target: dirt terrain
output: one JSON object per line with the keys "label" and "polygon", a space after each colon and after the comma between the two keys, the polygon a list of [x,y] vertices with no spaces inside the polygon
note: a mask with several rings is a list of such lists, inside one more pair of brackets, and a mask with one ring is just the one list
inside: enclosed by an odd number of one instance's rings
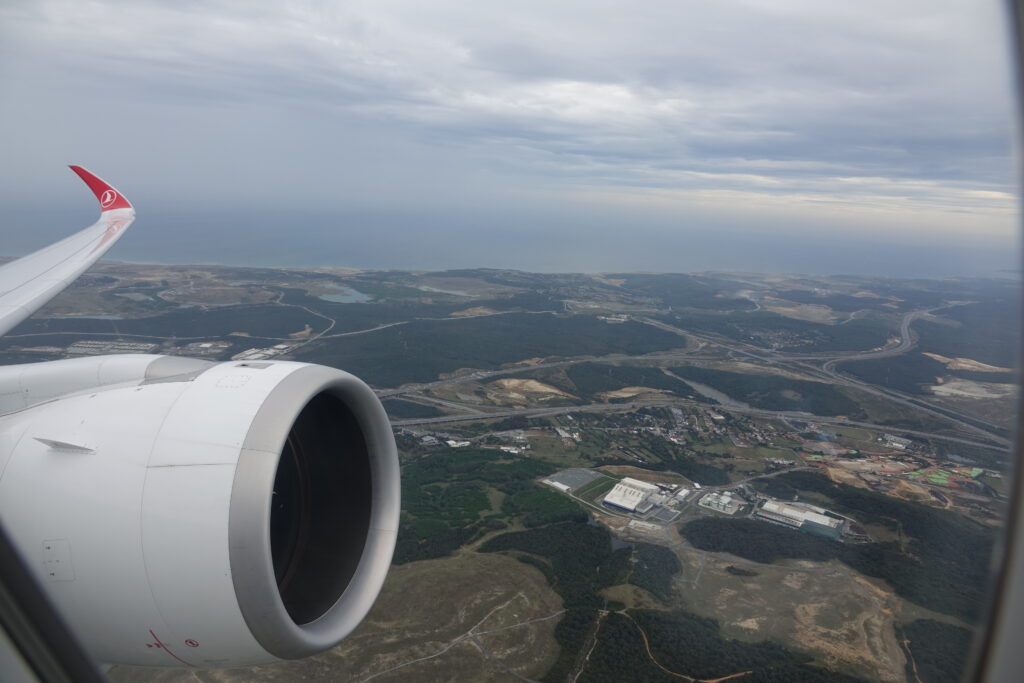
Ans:
{"label": "dirt terrain", "polygon": [[495,405],[504,406],[518,406],[538,404],[558,398],[575,399],[576,397],[553,386],[531,379],[511,379],[507,378],[493,381],[482,387],[486,400]]}
{"label": "dirt terrain", "polygon": [[[902,607],[902,601],[889,590],[863,578],[839,562],[819,563],[807,561],[792,561],[770,565],[754,563],[726,554],[708,553],[684,547],[677,550],[684,569],[676,578],[679,606],[693,612],[718,619],[724,636],[748,641],[775,640],[796,651],[811,653],[829,666],[881,681],[903,681],[904,655],[897,641],[893,625]],[[736,576],[724,571],[730,565],[757,573],[754,577]]]}
{"label": "dirt terrain", "polygon": [[453,312],[448,315],[451,317],[471,317],[483,315],[491,315],[498,312],[487,307],[478,306]]}
{"label": "dirt terrain", "polygon": [[109,674],[114,683],[197,681],[251,683],[287,681],[376,681],[380,683],[404,681],[507,681],[514,678],[508,671],[527,678],[541,677],[559,652],[552,633],[561,616],[562,603],[538,571],[504,555],[465,552],[447,559],[418,562],[392,567],[383,591],[366,620],[338,647],[309,659],[246,669],[212,670],[163,670],[133,667],[115,667]]}
{"label": "dirt terrain", "polygon": [[1011,372],[1012,368],[1004,368],[983,363],[967,358],[949,358],[933,353],[925,352],[924,355],[929,357],[946,365],[947,369],[952,370],[963,370],[967,371],[996,373]]}
{"label": "dirt terrain", "polygon": [[893,486],[888,490],[889,495],[912,502],[934,505],[936,502],[934,497],[922,486],[903,479],[894,479],[890,482]]}
{"label": "dirt terrain", "polygon": [[645,394],[651,394],[664,395],[669,393],[663,390],[646,387],[632,386],[630,387],[624,387],[615,391],[603,392],[597,395],[604,399],[609,400],[619,398],[630,398]]}
{"label": "dirt terrain", "polygon": [[952,379],[941,384],[928,387],[935,395],[946,397],[958,397],[978,399],[1003,399],[1013,395],[1016,391],[1016,386],[1012,384],[977,382],[961,379]]}
{"label": "dirt terrain", "polygon": [[837,318],[836,314],[827,306],[816,304],[793,304],[774,299],[766,300],[766,304],[770,301],[772,305],[766,305],[764,309],[789,318],[806,321],[829,324],[833,323]]}

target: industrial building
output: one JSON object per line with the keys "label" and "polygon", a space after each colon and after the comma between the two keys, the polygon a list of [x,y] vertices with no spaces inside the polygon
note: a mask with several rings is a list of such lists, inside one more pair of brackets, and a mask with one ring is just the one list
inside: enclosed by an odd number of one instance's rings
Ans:
{"label": "industrial building", "polygon": [[761,519],[818,535],[836,539],[841,536],[844,526],[844,520],[827,515],[825,509],[808,506],[800,506],[773,500],[768,500],[754,511],[754,516]]}
{"label": "industrial building", "polygon": [[251,348],[232,356],[231,360],[244,360],[248,361],[257,360],[263,360],[271,358],[286,352],[296,344],[289,342],[275,345],[269,348]]}
{"label": "industrial building", "polygon": [[251,348],[236,354],[231,357],[231,360],[255,361],[268,359],[272,357],[273,353],[268,349]]}
{"label": "industrial building", "polygon": [[703,496],[697,505],[730,515],[735,514],[748,501],[731,492],[725,491],[723,492],[713,492]]}
{"label": "industrial building", "polygon": [[582,488],[597,479],[601,478],[605,475],[592,470],[579,468],[573,468],[556,473],[541,481],[563,492],[570,492]]}
{"label": "industrial building", "polygon": [[218,357],[223,353],[230,349],[232,345],[230,342],[216,341],[208,341],[204,342],[195,342],[187,345],[179,351],[180,354],[192,357]]}
{"label": "industrial building", "polygon": [[67,348],[66,353],[70,355],[76,355],[80,356],[91,355],[122,354],[144,354],[151,353],[158,348],[157,344],[152,343],[117,341],[94,341],[82,340],[74,343]]}
{"label": "industrial building", "polygon": [[905,450],[913,443],[911,440],[899,437],[889,434],[883,434],[880,440],[888,447],[898,450]]}
{"label": "industrial building", "polygon": [[659,487],[653,484],[626,477],[619,481],[615,486],[605,497],[603,501],[605,505],[640,514],[646,513],[654,507],[655,503],[649,500],[653,494],[663,495]]}
{"label": "industrial building", "polygon": [[553,481],[549,479],[543,479],[542,482],[564,493],[571,493],[571,488],[567,485],[563,483],[557,481]]}

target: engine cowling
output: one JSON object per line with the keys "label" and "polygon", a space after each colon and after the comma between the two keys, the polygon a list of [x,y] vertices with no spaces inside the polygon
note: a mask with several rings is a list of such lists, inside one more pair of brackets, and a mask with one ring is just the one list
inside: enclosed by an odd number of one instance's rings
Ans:
{"label": "engine cowling", "polygon": [[400,501],[398,460],[390,424],[374,391],[350,374],[322,366],[270,361],[182,365],[180,374],[160,373],[78,393],[20,410],[0,419],[0,451],[10,453],[6,465],[0,460],[0,516],[60,612],[93,655],[101,662],[156,666],[239,666],[307,656],[336,645],[362,621],[380,591],[392,556],[398,525]]}

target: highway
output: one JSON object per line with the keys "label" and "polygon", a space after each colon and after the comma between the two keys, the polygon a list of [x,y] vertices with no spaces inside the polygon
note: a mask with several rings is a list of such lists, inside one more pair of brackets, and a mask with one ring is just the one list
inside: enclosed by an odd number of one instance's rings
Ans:
{"label": "highway", "polygon": [[399,388],[376,391],[378,397],[383,398],[414,394],[447,385],[459,384],[471,381],[480,381],[548,368],[563,367],[586,362],[620,362],[641,361],[645,362],[669,360],[682,362],[723,360],[722,355],[693,355],[681,351],[673,353],[662,353],[646,355],[612,355],[597,357],[590,356],[571,359],[524,365],[490,371],[479,370],[466,374],[426,383],[407,385]]}
{"label": "highway", "polygon": [[824,363],[822,367],[827,372],[832,373],[836,364],[843,362],[891,357],[905,353],[915,346],[910,327],[913,322],[936,311],[950,306],[945,306],[912,311],[903,316],[900,327],[900,341],[898,345],[890,349],[884,349],[876,351],[861,352],[848,356],[837,357]]}
{"label": "highway", "polygon": [[[709,404],[681,398],[608,404],[604,403],[556,407],[508,409],[485,412],[481,411],[459,415],[448,415],[436,417],[392,420],[392,426],[399,427],[429,425],[499,419],[517,416],[536,417],[546,417],[584,412],[617,412],[641,408],[682,406],[686,407],[709,408]],[[865,428],[877,431],[886,431],[984,448],[999,448],[991,443],[981,442],[959,437],[850,420],[844,418],[820,416],[794,411],[774,411],[749,408],[729,408],[728,412],[769,419],[792,419],[808,422]]]}
{"label": "highway", "polygon": [[[984,441],[792,411],[774,411],[730,406],[729,411],[758,417],[792,419],[892,431],[979,447],[1009,447],[1010,440],[993,432],[998,427],[951,410],[929,404],[922,399],[879,387],[837,372],[834,368],[837,363],[895,356],[908,352],[915,346],[911,328],[913,322],[945,306],[907,312],[901,320],[899,343],[889,348],[836,354],[787,354],[768,351],[709,334],[697,334],[651,318],[639,317],[637,321],[680,336],[694,338],[737,355],[747,357],[769,366],[781,367],[828,383],[849,387],[902,405],[954,424],[957,429],[979,437]],[[377,392],[380,398],[419,394],[439,387],[473,381],[479,382],[547,368],[563,367],[586,362],[649,362],[666,361],[684,362],[725,360],[722,354],[693,353],[678,351],[643,355],[615,355],[552,361],[488,371],[481,370],[454,377]],[[392,421],[395,426],[406,426],[509,417],[519,415],[539,417],[581,412],[609,412],[638,407],[682,405],[707,407],[706,404],[679,398],[641,402],[541,408],[523,408],[489,411],[477,407],[420,395],[415,397],[465,412],[466,414]],[[826,361],[820,367],[812,363]]]}
{"label": "highway", "polygon": [[[915,321],[950,305],[907,312],[901,320],[899,343],[888,348],[850,352],[801,354],[769,351],[713,334],[692,332],[649,317],[635,315],[634,320],[680,336],[697,340],[735,355],[749,358],[765,365],[785,368],[821,381],[848,387],[912,408],[943,420],[990,443],[986,444],[961,438],[799,413],[728,407],[729,411],[765,417],[788,417],[804,420],[890,430],[978,446],[997,444],[1007,448],[1011,441],[998,433],[1000,428],[985,421],[898,391],[876,386],[839,372],[836,368],[840,363],[897,356],[913,349],[915,344],[911,327]],[[461,411],[466,414],[419,420],[401,420],[393,422],[398,426],[463,421],[469,419],[488,419],[517,415],[540,416],[577,412],[616,411],[635,404],[594,404],[576,407],[519,409],[490,412],[477,407],[421,394],[436,388],[472,381],[483,381],[549,368],[564,367],[587,362],[645,363],[662,361],[693,362],[727,360],[727,354],[709,354],[702,348],[703,353],[679,351],[637,355],[616,354],[598,357],[592,356],[521,365],[494,370],[482,370],[434,381],[377,391],[379,398],[415,395],[415,400],[440,405],[447,409]],[[337,321],[303,305],[283,303],[280,295],[274,304],[298,308],[325,321],[327,325],[288,351],[291,356],[300,349],[323,339],[368,334],[407,323],[412,320],[391,322],[366,329],[332,334]],[[169,341],[167,337],[109,333],[91,333],[95,336],[142,338]],[[707,405],[681,399],[671,401],[648,403],[642,405]],[[19,336],[78,335],[74,332],[38,332]],[[552,311],[531,311],[539,315],[551,315]],[[253,339],[281,340],[275,337],[253,337]],[[507,310],[484,315],[505,315]],[[180,337],[173,340],[179,342],[194,339]]]}
{"label": "highway", "polygon": [[[906,406],[952,423],[965,430],[1005,447],[1010,447],[1010,440],[992,431],[1000,428],[974,417],[965,415],[950,409],[933,405],[922,399],[891,389],[884,389],[852,377],[805,362],[807,357],[785,355],[752,348],[711,334],[695,334],[652,319],[643,318],[638,320],[667,331],[673,330],[680,335],[687,335],[754,359],[766,364],[790,369],[829,383],[847,386]],[[929,308],[906,313],[901,322],[901,341],[897,346],[887,349],[848,353],[832,357],[834,363],[900,355],[915,347],[910,327],[914,320],[929,314],[939,308]],[[825,356],[817,356],[814,360],[823,360]]]}

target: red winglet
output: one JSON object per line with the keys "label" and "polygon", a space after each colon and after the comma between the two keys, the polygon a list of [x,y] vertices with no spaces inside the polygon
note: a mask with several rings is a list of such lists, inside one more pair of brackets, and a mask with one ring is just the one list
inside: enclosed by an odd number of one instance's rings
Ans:
{"label": "red winglet", "polygon": [[95,195],[100,204],[101,212],[105,212],[116,209],[133,208],[129,201],[114,188],[104,181],[83,168],[79,166],[70,165],[70,168],[85,182]]}

